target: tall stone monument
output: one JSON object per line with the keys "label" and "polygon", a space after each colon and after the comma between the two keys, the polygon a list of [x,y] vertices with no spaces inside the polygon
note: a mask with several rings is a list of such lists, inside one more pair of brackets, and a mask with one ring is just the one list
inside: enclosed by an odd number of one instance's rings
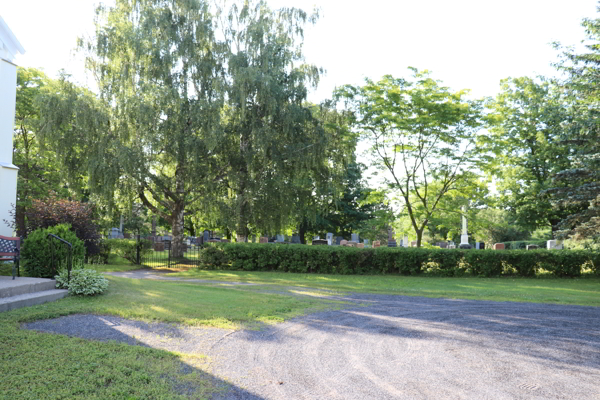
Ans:
{"label": "tall stone monument", "polygon": [[14,59],[17,54],[24,54],[25,51],[4,20],[0,16],[0,189],[0,236],[12,236],[14,230],[5,224],[3,220],[12,221],[10,213],[16,202],[17,179],[18,167],[12,164],[13,137],[16,97],[17,67],[14,63]]}
{"label": "tall stone monument", "polygon": [[462,208],[462,225],[461,242],[459,246],[459,248],[466,249],[471,249],[471,245],[469,244],[468,235],[468,222],[466,216],[466,208],[464,205]]}

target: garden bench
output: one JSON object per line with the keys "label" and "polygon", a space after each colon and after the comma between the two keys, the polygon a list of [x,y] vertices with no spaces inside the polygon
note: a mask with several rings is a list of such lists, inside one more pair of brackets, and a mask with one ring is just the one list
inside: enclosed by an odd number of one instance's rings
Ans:
{"label": "garden bench", "polygon": [[17,237],[6,237],[0,235],[0,262],[13,261],[12,278],[14,280],[16,275],[20,277],[19,264],[21,238]]}

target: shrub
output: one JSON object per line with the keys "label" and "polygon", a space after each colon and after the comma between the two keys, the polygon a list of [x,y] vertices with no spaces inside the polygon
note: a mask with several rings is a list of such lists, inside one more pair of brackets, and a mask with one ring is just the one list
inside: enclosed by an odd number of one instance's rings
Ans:
{"label": "shrub", "polygon": [[115,255],[116,254],[124,258],[134,264],[137,264],[137,249],[140,248],[140,259],[152,251],[152,242],[145,239],[140,239],[139,242],[134,239],[107,239],[103,241]]}
{"label": "shrub", "polygon": [[56,287],[60,289],[68,289],[70,295],[80,295],[89,296],[103,293],[108,288],[108,280],[95,270],[78,268],[71,271],[71,276],[68,282],[68,274],[66,269],[62,269],[59,275],[55,276],[56,282]]}
{"label": "shrub", "polygon": [[93,256],[102,252],[101,243],[101,238],[98,227],[94,221],[94,209],[93,204],[59,199],[55,196],[52,196],[44,200],[33,200],[31,205],[27,210],[26,214],[27,222],[27,236],[34,231],[43,228],[47,228],[61,224],[69,224],[77,237],[83,241],[85,246],[87,256]]}
{"label": "shrub", "polygon": [[52,265],[52,252],[50,239],[48,239],[48,234],[53,234],[72,244],[72,256],[73,264],[82,263],[85,257],[85,248],[83,243],[70,228],[69,224],[62,224],[44,229],[39,229],[33,232],[24,240],[21,252],[21,259],[23,260],[24,268],[28,276],[34,277],[49,278],[54,277],[62,266],[66,266],[68,251],[68,246],[60,243],[53,238],[52,245],[54,249],[54,265]]}
{"label": "shrub", "polygon": [[583,251],[579,252],[546,250],[528,251],[520,250],[512,251],[406,248],[370,248],[364,249],[336,246],[308,246],[275,244],[226,243],[206,246],[201,252],[200,258],[205,268],[256,271],[274,271],[304,273],[365,274],[390,274],[417,275],[423,273],[445,276],[457,276],[468,274],[475,276],[489,277],[505,275],[534,276],[538,270],[546,270],[557,276],[579,276],[583,268],[588,268],[595,272],[599,272],[600,256],[597,252]]}

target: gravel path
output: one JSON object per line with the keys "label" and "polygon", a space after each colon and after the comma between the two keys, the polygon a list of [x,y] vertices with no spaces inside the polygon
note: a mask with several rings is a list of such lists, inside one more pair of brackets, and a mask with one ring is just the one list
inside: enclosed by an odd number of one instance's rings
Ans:
{"label": "gravel path", "polygon": [[212,361],[210,373],[233,384],[231,390],[216,397],[223,400],[244,399],[482,399],[559,399],[600,400],[600,308],[522,303],[437,299],[383,295],[355,294],[346,297],[353,305],[341,310],[316,313],[257,331],[183,327],[158,323],[148,324],[109,316],[77,315],[26,324],[26,328],[101,340],[115,340],[186,353],[208,355]]}

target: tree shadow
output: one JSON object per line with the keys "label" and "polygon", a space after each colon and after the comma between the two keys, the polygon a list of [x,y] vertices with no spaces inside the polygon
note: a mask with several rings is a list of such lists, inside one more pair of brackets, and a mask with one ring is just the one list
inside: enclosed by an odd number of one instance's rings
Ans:
{"label": "tree shadow", "polygon": [[[523,355],[550,362],[557,367],[578,367],[582,366],[600,369],[600,308],[593,307],[530,303],[480,301],[398,296],[391,295],[350,294],[344,298],[359,305],[336,311],[324,311],[293,320],[317,331],[325,331],[334,336],[353,330],[358,330],[375,336],[445,341],[483,349],[492,347],[496,350]],[[283,340],[277,335],[285,335],[285,329],[280,332],[267,332],[260,337],[264,340]]]}
{"label": "tree shadow", "polygon": [[[112,316],[83,314],[76,314],[53,319],[43,320],[22,324],[22,328],[33,330],[46,333],[58,334],[90,340],[106,342],[115,342],[167,351],[194,355],[203,354],[209,349],[211,344],[220,338],[232,332],[221,329],[202,329],[163,323],[149,323]],[[207,372],[181,360],[179,375],[183,376],[196,373],[200,382],[210,382],[210,400],[263,400],[263,398]],[[174,393],[188,397],[197,398],[197,390],[206,391],[205,387],[200,387],[196,384],[170,376],[165,375],[160,377],[168,381]]]}

